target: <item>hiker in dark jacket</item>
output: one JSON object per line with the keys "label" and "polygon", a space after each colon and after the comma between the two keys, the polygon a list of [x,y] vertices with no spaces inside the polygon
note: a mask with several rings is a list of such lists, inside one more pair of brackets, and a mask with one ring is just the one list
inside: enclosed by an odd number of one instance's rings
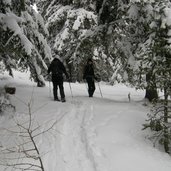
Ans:
{"label": "hiker in dark jacket", "polygon": [[61,99],[62,103],[63,102],[67,101],[65,100],[65,96],[63,84],[63,73],[65,74],[67,79],[69,79],[68,75],[65,68],[63,64],[58,58],[54,58],[50,65],[48,69],[48,73],[49,75],[51,71],[52,72],[52,76],[53,90],[54,99],[55,101],[59,101],[59,100],[57,92],[58,88],[59,87]]}
{"label": "hiker in dark jacket", "polygon": [[89,97],[93,97],[94,92],[95,90],[95,86],[94,79],[96,79],[94,72],[94,68],[92,59],[89,58],[87,61],[87,65],[85,66],[83,75],[83,79],[86,79],[88,86],[88,91]]}

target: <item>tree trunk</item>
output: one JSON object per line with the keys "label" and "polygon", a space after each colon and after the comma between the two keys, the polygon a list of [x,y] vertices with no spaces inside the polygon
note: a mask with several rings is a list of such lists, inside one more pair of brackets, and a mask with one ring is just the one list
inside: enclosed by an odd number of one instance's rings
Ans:
{"label": "tree trunk", "polygon": [[156,88],[152,89],[150,89],[146,88],[146,92],[145,97],[147,99],[151,102],[156,99],[158,99],[158,95],[157,90]]}
{"label": "tree trunk", "polygon": [[157,87],[156,86],[155,80],[155,76],[150,73],[149,72],[146,76],[146,80],[147,84],[145,98],[149,100],[151,102],[154,100],[158,99]]}
{"label": "tree trunk", "polygon": [[20,0],[21,8],[20,7],[21,11],[25,11],[25,0]]}
{"label": "tree trunk", "polygon": [[164,130],[164,148],[166,153],[169,153],[169,139],[168,124],[168,93],[167,88],[164,88],[164,125],[165,123]]}
{"label": "tree trunk", "polygon": [[[42,80],[43,76],[42,77],[38,71],[40,70],[40,68],[35,61],[36,60],[32,58],[30,62],[29,60],[28,63],[30,70],[31,74],[31,78],[33,78],[33,80],[37,83],[37,87],[44,87],[45,85],[45,83],[43,79]],[[39,69],[36,69],[37,68]]]}

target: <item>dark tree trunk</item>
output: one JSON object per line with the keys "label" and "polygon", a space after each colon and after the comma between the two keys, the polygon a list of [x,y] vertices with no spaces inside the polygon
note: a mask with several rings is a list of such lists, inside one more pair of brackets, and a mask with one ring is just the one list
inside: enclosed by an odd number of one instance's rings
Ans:
{"label": "dark tree trunk", "polygon": [[44,87],[45,86],[45,82],[44,84],[43,80],[40,79],[37,72],[36,71],[35,66],[32,64],[35,62],[31,61],[28,61],[28,64],[30,68],[31,76],[36,83],[37,83],[37,87]]}
{"label": "dark tree trunk", "polygon": [[157,89],[148,89],[147,87],[146,91],[145,98],[149,100],[151,102],[156,99],[158,99],[158,96]]}
{"label": "dark tree trunk", "polygon": [[21,7],[21,11],[25,11],[25,0],[20,0]]}
{"label": "dark tree trunk", "polygon": [[169,88],[164,88],[164,124],[165,122],[164,131],[164,148],[166,153],[169,153],[169,138],[168,123],[168,112],[169,114],[168,107],[168,90],[167,89]]}
{"label": "dark tree trunk", "polygon": [[156,86],[155,80],[155,76],[150,73],[149,72],[146,76],[146,80],[147,84],[145,98],[149,100],[151,102],[154,100],[158,99],[157,87]]}

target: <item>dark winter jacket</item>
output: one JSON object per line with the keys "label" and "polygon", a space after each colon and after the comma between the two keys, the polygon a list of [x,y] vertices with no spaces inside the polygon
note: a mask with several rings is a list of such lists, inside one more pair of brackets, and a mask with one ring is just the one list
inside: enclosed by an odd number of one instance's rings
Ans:
{"label": "dark winter jacket", "polygon": [[95,78],[94,70],[93,65],[94,64],[87,64],[85,67],[83,75],[83,79],[91,78]]}
{"label": "dark winter jacket", "polygon": [[56,81],[59,82],[63,81],[63,72],[66,76],[68,80],[68,75],[65,68],[63,64],[59,59],[55,58],[51,63],[48,69],[48,75],[51,71],[52,73],[52,81]]}

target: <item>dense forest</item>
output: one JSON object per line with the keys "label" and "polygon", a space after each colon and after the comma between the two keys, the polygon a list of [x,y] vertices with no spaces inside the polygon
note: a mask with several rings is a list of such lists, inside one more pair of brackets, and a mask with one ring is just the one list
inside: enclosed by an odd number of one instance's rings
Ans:
{"label": "dense forest", "polygon": [[[31,74],[30,77],[36,82],[39,87],[45,86],[45,77],[47,74],[48,65],[55,55],[59,55],[66,66],[72,81],[82,81],[82,76],[83,66],[88,58],[93,58],[96,69],[96,74],[104,81],[114,84],[117,82],[128,84],[138,89],[146,89],[145,97],[150,101],[160,99],[157,89],[163,92],[163,101],[157,100],[161,103],[164,117],[159,117],[156,123],[160,122],[163,133],[163,142],[168,153],[168,139],[170,135],[170,129],[167,124],[169,116],[169,103],[168,99],[171,92],[171,4],[170,0],[75,0],[0,0],[0,74],[7,70],[12,77],[14,69],[24,71],[29,70]],[[38,13],[33,9],[36,3]],[[157,125],[153,121],[151,127]]]}

